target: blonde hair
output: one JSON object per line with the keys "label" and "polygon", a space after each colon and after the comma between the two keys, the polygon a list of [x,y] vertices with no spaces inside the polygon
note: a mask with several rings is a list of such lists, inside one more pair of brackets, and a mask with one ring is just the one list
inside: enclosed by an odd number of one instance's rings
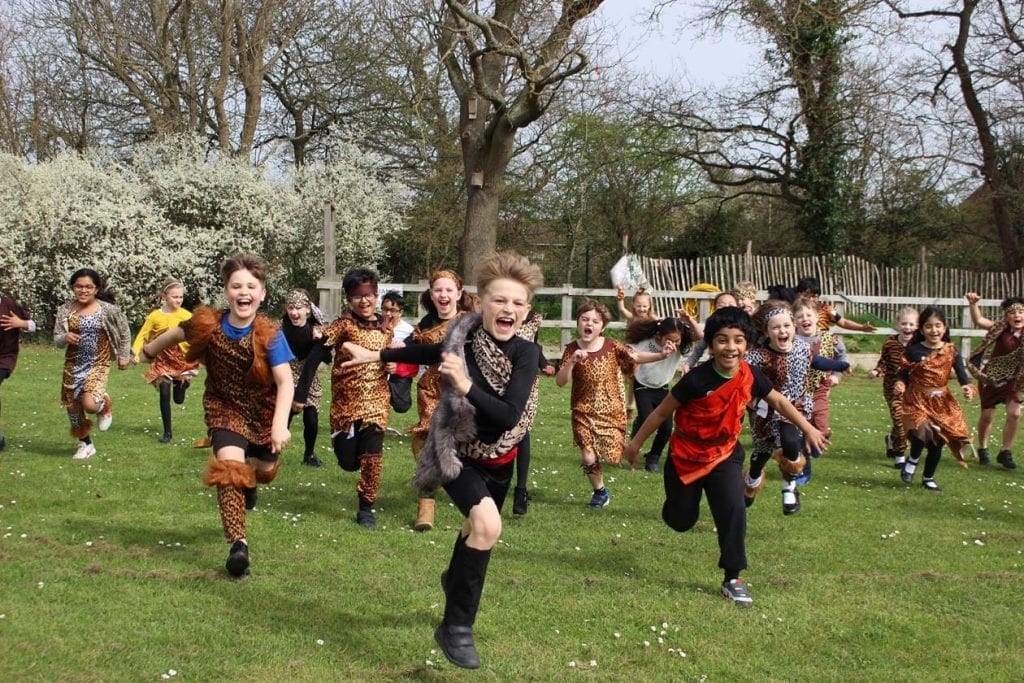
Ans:
{"label": "blonde hair", "polygon": [[508,279],[516,281],[524,285],[528,291],[528,298],[532,300],[534,290],[543,286],[543,275],[539,267],[532,263],[525,257],[513,251],[493,252],[486,255],[477,262],[474,271],[478,293],[482,294],[493,282],[499,279]]}
{"label": "blonde hair", "polygon": [[897,313],[895,318],[897,322],[904,317],[909,315],[917,319],[920,313],[916,308],[911,306],[907,306],[900,309]]}

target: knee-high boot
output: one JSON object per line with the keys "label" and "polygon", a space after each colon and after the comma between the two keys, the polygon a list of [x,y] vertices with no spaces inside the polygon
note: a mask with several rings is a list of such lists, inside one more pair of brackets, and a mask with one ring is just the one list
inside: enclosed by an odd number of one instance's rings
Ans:
{"label": "knee-high boot", "polygon": [[464,541],[456,543],[446,580],[446,599],[444,619],[435,631],[435,638],[447,657],[452,663],[464,668],[477,668],[480,664],[473,637],[473,628],[485,581],[491,550],[480,550],[469,546]]}

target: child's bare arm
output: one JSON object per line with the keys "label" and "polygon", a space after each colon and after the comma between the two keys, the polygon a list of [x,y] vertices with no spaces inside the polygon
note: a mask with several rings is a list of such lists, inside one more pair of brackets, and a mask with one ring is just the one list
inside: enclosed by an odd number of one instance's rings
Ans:
{"label": "child's bare arm", "polygon": [[276,387],[275,403],[271,429],[271,451],[279,454],[290,439],[290,433],[288,429],[288,418],[292,405],[294,393],[293,379],[289,363],[282,363],[272,367],[271,371]]}
{"label": "child's bare arm", "polygon": [[150,362],[164,350],[171,346],[185,341],[185,331],[180,327],[175,327],[169,329],[154,339],[142,345],[140,349],[140,359],[146,362]]}
{"label": "child's bare arm", "polygon": [[975,292],[967,292],[965,297],[969,305],[969,311],[973,324],[978,327],[985,330],[989,329],[995,324],[993,320],[989,319],[982,314],[980,309],[979,302],[982,296]]}

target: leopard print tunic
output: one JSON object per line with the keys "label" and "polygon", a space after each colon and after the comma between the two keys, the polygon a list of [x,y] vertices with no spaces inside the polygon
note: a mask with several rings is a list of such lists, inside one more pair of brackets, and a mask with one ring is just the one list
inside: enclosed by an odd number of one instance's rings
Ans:
{"label": "leopard print tunic", "polygon": [[[625,440],[626,419],[624,386],[621,379],[623,373],[631,376],[636,365],[636,354],[631,348],[613,339],[605,338],[602,348],[576,363],[572,369],[571,413],[574,442],[581,449],[592,449],[600,460],[615,465],[621,461]],[[574,341],[569,344],[563,353],[562,364],[566,363],[580,346]]]}
{"label": "leopard print tunic", "polygon": [[332,399],[330,413],[331,433],[346,432],[355,421],[362,421],[363,425],[376,425],[382,430],[386,429],[390,411],[390,394],[384,364],[378,363],[361,364],[346,368],[340,367],[349,356],[341,348],[344,342],[349,341],[368,349],[378,351],[388,348],[393,338],[393,331],[384,318],[378,315],[372,322],[358,319],[350,313],[346,313],[324,329],[325,344],[335,349],[331,378]]}
{"label": "leopard print tunic", "polygon": [[[442,376],[435,364],[426,368],[417,384],[417,407],[419,420],[410,430],[415,443],[421,443],[429,431],[431,419],[441,395],[442,383]],[[420,344],[431,345],[441,343],[445,336],[452,321],[462,316],[465,312],[459,311],[454,318],[442,321],[432,327],[425,329],[418,325],[413,332],[413,339]]]}

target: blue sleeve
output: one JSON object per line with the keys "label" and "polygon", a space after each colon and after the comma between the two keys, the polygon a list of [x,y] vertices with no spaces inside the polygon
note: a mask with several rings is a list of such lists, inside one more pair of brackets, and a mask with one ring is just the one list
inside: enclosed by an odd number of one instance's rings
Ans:
{"label": "blue sleeve", "polygon": [[275,334],[268,346],[268,365],[272,368],[289,362],[295,357],[282,331],[278,330]]}
{"label": "blue sleeve", "polygon": [[849,362],[837,360],[832,360],[819,355],[813,355],[811,366],[813,369],[831,372],[844,372],[848,370],[850,366]]}

